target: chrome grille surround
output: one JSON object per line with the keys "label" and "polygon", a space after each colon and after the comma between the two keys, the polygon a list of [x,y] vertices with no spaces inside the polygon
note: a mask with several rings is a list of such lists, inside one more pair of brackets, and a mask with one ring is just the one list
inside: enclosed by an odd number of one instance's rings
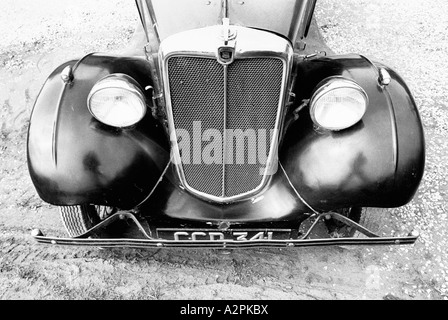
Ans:
{"label": "chrome grille surround", "polygon": [[[170,37],[161,42],[159,55],[172,149],[172,160],[176,166],[183,187],[190,192],[204,199],[222,203],[227,203],[252,197],[261,191],[267,184],[272,176],[267,171],[277,164],[277,150],[279,135],[283,121],[285,99],[289,88],[288,81],[292,64],[292,48],[290,43],[283,38],[268,32],[248,28],[231,26],[237,35],[234,44],[235,53],[234,60],[229,64],[221,63],[217,57],[218,48],[223,46],[221,25],[184,32]],[[260,114],[261,127],[270,127],[274,129],[272,136],[268,140],[268,157],[263,174],[258,173],[259,166],[226,164],[227,144],[226,129],[230,129],[227,124],[236,122],[243,126],[235,129],[241,129],[250,124],[250,115],[243,117],[246,109],[240,107],[247,102],[244,92],[252,93],[254,99],[261,95],[260,101],[252,101],[252,115]],[[202,165],[195,168],[182,162],[176,129],[180,128],[193,132],[192,124],[198,114],[202,124],[206,118],[204,129],[210,128],[218,130],[223,138],[222,164],[212,164]],[[273,89],[266,73],[259,82],[251,86],[249,81],[257,79],[263,68],[269,68],[278,74],[277,88]],[[232,80],[240,74],[241,70],[245,70],[249,91],[240,88],[240,94],[231,94],[238,90],[238,81]],[[275,108],[270,107],[271,114],[262,107],[256,110],[260,103],[267,100],[271,105],[275,102]],[[189,111],[179,110],[178,105],[190,107]],[[188,77],[197,73],[208,77]],[[238,179],[242,173],[246,173],[245,179]],[[247,174],[248,167],[255,174]],[[233,112],[228,113],[229,105]],[[216,112],[224,116],[216,116]]]}

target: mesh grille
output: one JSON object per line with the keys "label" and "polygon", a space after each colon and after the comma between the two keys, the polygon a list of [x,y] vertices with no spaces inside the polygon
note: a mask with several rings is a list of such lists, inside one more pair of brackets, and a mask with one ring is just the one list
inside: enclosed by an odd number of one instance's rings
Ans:
{"label": "mesh grille", "polygon": [[[258,187],[262,183],[264,162],[270,149],[270,135],[275,126],[282,83],[283,63],[280,59],[266,58],[259,58],[236,60],[227,67],[227,89],[224,93],[225,68],[214,59],[191,57],[171,57],[168,62],[168,69],[172,111],[177,135],[181,152],[187,151],[182,160],[182,166],[187,184],[192,188],[204,193],[219,197],[229,197],[248,192]],[[183,136],[182,132],[188,132],[190,139],[190,151],[182,144]],[[208,128],[208,141],[201,141],[200,137]],[[226,128],[226,151],[222,140]],[[223,155],[226,163],[223,168]]]}
{"label": "mesh grille", "polygon": [[[277,59],[247,59],[243,60],[236,60],[233,64],[229,65],[227,79],[227,129],[238,129],[246,133],[244,147],[244,164],[236,158],[241,156],[241,151],[238,152],[238,145],[228,139],[227,144],[226,163],[229,158],[233,156],[232,164],[226,164],[225,175],[225,196],[234,196],[255,189],[262,181],[264,164],[260,164],[259,149],[256,142],[266,145],[265,158],[270,148],[270,130],[275,128],[276,118],[281,88],[283,65],[282,61]],[[233,145],[234,151],[232,156],[229,150]],[[263,132],[267,133],[264,140],[262,136]]]}
{"label": "mesh grille", "polygon": [[[216,164],[203,164],[202,151],[209,142],[199,142],[204,131],[208,129],[218,130],[222,138],[224,123],[223,116],[224,110],[224,76],[223,67],[215,60],[203,58],[183,57],[172,57],[168,63],[170,91],[173,115],[178,141],[181,139],[180,128],[189,133],[190,139],[190,149],[180,150],[185,152],[183,160],[183,168],[187,183],[194,189],[216,196],[222,196],[222,182],[223,178],[222,159]],[[197,130],[199,121],[201,129]],[[193,130],[194,125],[196,130]]]}

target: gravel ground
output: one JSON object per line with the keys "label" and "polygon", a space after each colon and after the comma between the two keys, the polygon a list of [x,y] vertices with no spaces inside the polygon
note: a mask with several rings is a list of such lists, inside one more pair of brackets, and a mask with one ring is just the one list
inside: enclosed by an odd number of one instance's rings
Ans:
{"label": "gravel ground", "polygon": [[[357,52],[381,61],[397,70],[407,82],[416,99],[424,124],[427,143],[426,171],[418,193],[411,204],[391,211],[390,231],[402,233],[415,227],[422,235],[414,246],[366,247],[343,251],[332,248],[314,248],[297,251],[265,250],[236,253],[225,257],[212,253],[114,251],[110,252],[51,248],[42,249],[27,238],[29,228],[44,225],[49,231],[56,232],[61,229],[55,209],[40,201],[31,185],[26,166],[25,141],[29,116],[34,100],[47,76],[55,67],[67,60],[94,51],[112,52],[123,48],[131,39],[137,17],[134,1],[117,0],[77,1],[35,0],[3,0],[0,15],[0,154],[0,271],[0,299],[23,298],[83,298],[82,293],[91,298],[185,298],[308,299],[357,298],[448,299],[447,218],[448,109],[446,99],[448,92],[448,4],[446,0],[413,1],[359,0],[319,0],[316,10],[316,17],[327,44],[337,53]],[[92,288],[84,283],[94,283],[97,288]]]}
{"label": "gravel ground", "polygon": [[[398,71],[406,81],[415,97],[424,125],[427,148],[426,169],[422,183],[414,200],[406,206],[392,210],[396,223],[405,221],[404,230],[413,226],[422,233],[419,243],[413,247],[401,247],[392,254],[399,255],[398,259],[390,259],[389,255],[384,256],[385,263],[384,268],[390,270],[398,268],[405,270],[413,268],[443,296],[448,298],[448,242],[447,238],[448,188],[447,184],[448,170],[448,107],[447,103],[448,91],[448,60],[442,57],[448,56],[448,2],[444,0],[421,1],[417,0],[378,1],[346,0],[343,7],[340,1],[322,0],[317,8],[316,16],[327,44],[337,53],[357,52],[383,62]],[[412,289],[422,292],[421,283],[411,284]]]}

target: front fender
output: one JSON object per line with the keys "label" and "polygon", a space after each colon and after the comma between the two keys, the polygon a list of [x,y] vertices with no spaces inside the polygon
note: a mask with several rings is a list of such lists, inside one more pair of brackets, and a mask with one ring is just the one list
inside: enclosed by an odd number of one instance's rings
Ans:
{"label": "front fender", "polygon": [[[43,87],[34,105],[29,128],[27,149],[29,171],[35,187],[40,197],[46,202],[57,205],[72,205],[86,203],[102,204],[127,209],[135,207],[150,193],[169,161],[169,140],[162,125],[153,118],[149,110],[143,120],[133,127],[126,129],[113,128],[102,124],[92,117],[87,108],[87,97],[92,87],[98,80],[111,73],[125,73],[132,77],[144,88],[152,84],[148,62],[144,59],[95,54],[91,54],[78,61],[70,61],[57,68],[49,77]],[[59,75],[66,65],[73,66],[73,83],[64,83]],[[146,101],[151,101],[150,93],[146,92]]]}
{"label": "front fender", "polygon": [[[393,70],[388,69],[392,79],[388,86],[378,85],[378,68],[366,58],[356,55],[324,57],[299,63],[297,67],[298,76],[294,89],[298,104],[304,99],[309,99],[316,85],[325,78],[331,76],[342,76],[356,81],[366,92],[369,98],[369,103],[366,113],[361,121],[352,127],[338,132],[316,129],[311,120],[307,109],[302,110],[297,121],[292,120],[286,130],[280,153],[280,160],[294,187],[313,208],[320,210],[333,210],[337,208],[354,206],[395,207],[403,205],[410,201],[415,193],[422,178],[424,167],[424,138],[422,126],[416,105],[408,88],[402,79]],[[291,112],[287,117],[292,118]]]}

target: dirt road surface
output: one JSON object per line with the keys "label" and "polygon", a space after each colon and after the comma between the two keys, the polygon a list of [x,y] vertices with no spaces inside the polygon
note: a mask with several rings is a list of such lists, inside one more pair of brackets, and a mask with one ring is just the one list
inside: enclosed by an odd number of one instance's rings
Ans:
{"label": "dirt road surface", "polygon": [[330,47],[337,53],[358,52],[382,61],[397,70],[406,80],[415,96],[424,122],[427,142],[427,159],[424,179],[414,200],[405,207],[389,210],[390,216],[383,231],[394,234],[402,234],[414,228],[421,233],[420,240],[413,246],[354,247],[350,249],[338,247],[313,248],[236,250],[226,255],[214,250],[149,250],[121,249],[107,250],[38,245],[30,237],[30,231],[37,227],[52,235],[65,235],[56,209],[40,200],[29,179],[26,162],[26,132],[33,103],[45,79],[54,68],[65,61],[93,51],[108,52],[123,49],[131,38],[138,15],[133,1],[117,0],[78,1],[58,0],[3,0],[0,15],[0,170],[0,299],[396,299],[448,299],[447,214],[448,112],[447,108],[448,78],[448,2],[444,0],[413,1],[359,0],[323,0],[318,3],[316,17],[323,35]]}

